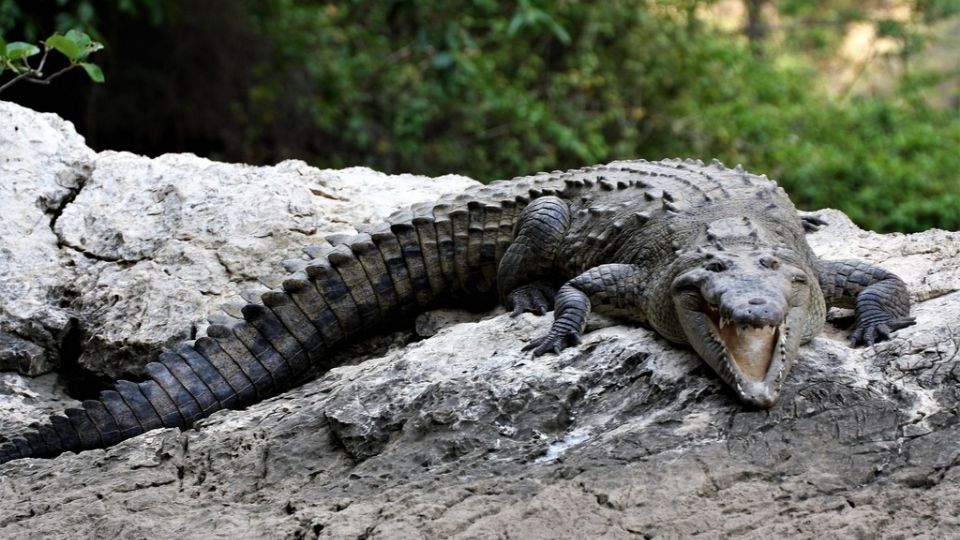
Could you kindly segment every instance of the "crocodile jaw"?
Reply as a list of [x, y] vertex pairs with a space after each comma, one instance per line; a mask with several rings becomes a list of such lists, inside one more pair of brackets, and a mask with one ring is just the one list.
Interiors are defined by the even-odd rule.
[[777, 402], [782, 385], [792, 366], [799, 344], [799, 332], [795, 330], [802, 326], [802, 307], [790, 307], [779, 324], [759, 327], [741, 324], [735, 325], [719, 316], [719, 310], [706, 304], [701, 304], [688, 297], [688, 304], [678, 309], [679, 319], [687, 342], [737, 394], [742, 402], [761, 408], [770, 408]]
[[784, 325], [756, 327], [751, 325], [736, 324], [726, 319], [715, 309], [708, 306], [704, 311], [707, 316], [708, 327], [714, 340], [724, 348], [729, 358], [740, 372], [741, 377], [750, 380], [759, 381], [764, 379], [769, 372], [774, 358], [775, 346], [780, 343], [780, 336]]
[[768, 408], [775, 404], [779, 394], [787, 361], [787, 339], [790, 333], [787, 317], [777, 326], [770, 325], [759, 327], [734, 323], [726, 319], [716, 310], [708, 306], [703, 311], [705, 325], [709, 332], [709, 337], [712, 341], [712, 356], [719, 357], [721, 368], [720, 373], [737, 392], [742, 400], [759, 407]]

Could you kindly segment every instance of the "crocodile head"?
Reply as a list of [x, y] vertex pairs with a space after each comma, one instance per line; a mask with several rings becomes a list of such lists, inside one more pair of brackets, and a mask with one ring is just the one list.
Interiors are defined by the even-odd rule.
[[738, 395], [743, 402], [768, 409], [777, 401], [783, 383], [795, 359], [811, 309], [816, 279], [803, 269], [802, 258], [787, 250], [758, 247], [757, 242], [715, 242], [711, 248], [697, 250], [684, 258], [682, 271], [676, 274], [671, 284], [672, 297], [678, 320], [686, 341]]

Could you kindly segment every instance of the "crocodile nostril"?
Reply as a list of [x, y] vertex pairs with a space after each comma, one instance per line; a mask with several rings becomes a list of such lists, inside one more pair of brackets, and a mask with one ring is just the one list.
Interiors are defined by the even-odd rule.
[[749, 300], [749, 304], [754, 305], [761, 305], [766, 303], [766, 300], [762, 298], [753, 298]]

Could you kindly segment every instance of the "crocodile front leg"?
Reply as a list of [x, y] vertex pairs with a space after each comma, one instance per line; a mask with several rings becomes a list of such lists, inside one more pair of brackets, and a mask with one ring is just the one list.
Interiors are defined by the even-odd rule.
[[820, 260], [818, 266], [819, 282], [828, 306], [851, 308], [855, 308], [855, 320], [850, 339], [854, 345], [866, 344], [871, 345], [877, 341], [887, 340], [895, 330], [915, 324], [914, 318], [909, 317], [910, 307], [910, 299], [905, 283], [897, 276], [881, 268], [856, 260]]
[[592, 310], [626, 316], [639, 320], [643, 320], [642, 299], [643, 284], [640, 271], [636, 266], [627, 264], [605, 264], [590, 269], [563, 285], [557, 293], [554, 313], [555, 317], [552, 327], [546, 335], [535, 339], [525, 346], [523, 350], [533, 350], [533, 356], [539, 356], [548, 351], [558, 353], [566, 347], [579, 344], [585, 326], [586, 316]]
[[515, 238], [499, 263], [497, 278], [501, 301], [515, 316], [527, 311], [541, 315], [548, 311], [556, 292], [556, 284], [550, 273], [555, 273], [555, 259], [559, 245], [570, 224], [570, 209], [565, 201], [551, 195], [534, 200], [523, 211], [518, 221]]

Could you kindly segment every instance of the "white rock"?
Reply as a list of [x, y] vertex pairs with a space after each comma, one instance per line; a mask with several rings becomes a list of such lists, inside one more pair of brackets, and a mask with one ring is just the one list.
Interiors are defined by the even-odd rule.
[[69, 329], [70, 312], [61, 304], [70, 302], [65, 290], [74, 273], [66, 262], [52, 227], [62, 208], [82, 186], [93, 165], [94, 154], [75, 131], [72, 124], [53, 114], [43, 114], [0, 100], [0, 240], [0, 370], [14, 369], [33, 375], [49, 371], [59, 365], [59, 344]]
[[410, 175], [385, 175], [360, 166], [337, 171], [316, 169], [296, 160], [265, 167], [220, 163], [187, 154], [171, 154], [152, 159], [121, 152], [93, 153], [69, 124], [54, 115], [41, 115], [13, 104], [0, 101], [0, 113], [8, 119], [0, 130], [0, 195], [1, 253], [10, 258], [0, 269], [0, 367], [37, 375], [59, 365], [58, 347], [72, 316], [79, 320], [83, 344], [80, 366], [112, 378], [140, 372], [162, 347], [190, 338], [205, 326], [206, 316], [244, 289], [258, 286], [257, 280], [282, 272], [281, 261], [300, 257], [304, 246], [323, 243], [326, 234], [352, 230], [363, 223], [379, 222], [395, 210], [479, 184], [463, 176], [426, 177]]

